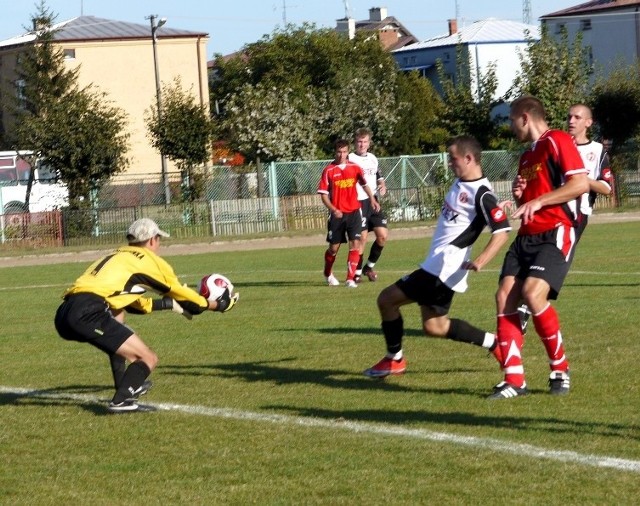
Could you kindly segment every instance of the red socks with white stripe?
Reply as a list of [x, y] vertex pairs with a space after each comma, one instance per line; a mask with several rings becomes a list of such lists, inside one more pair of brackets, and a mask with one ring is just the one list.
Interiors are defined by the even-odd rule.
[[536, 331], [540, 337], [544, 345], [549, 358], [550, 370], [555, 371], [567, 372], [569, 365], [565, 353], [560, 328], [558, 316], [554, 308], [549, 303], [544, 310], [537, 314], [533, 314], [532, 318]]
[[500, 314], [497, 318], [497, 337], [499, 352], [494, 353], [496, 357], [500, 356], [502, 359], [502, 368], [505, 374], [504, 381], [518, 388], [522, 387], [525, 383], [524, 369], [522, 359], [521, 352], [524, 340], [522, 332], [519, 314], [516, 312], [509, 314]]

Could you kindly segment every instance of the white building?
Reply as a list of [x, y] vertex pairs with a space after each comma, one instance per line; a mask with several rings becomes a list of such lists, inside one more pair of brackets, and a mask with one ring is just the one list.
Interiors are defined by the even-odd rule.
[[610, 0], [605, 2], [599, 0], [584, 3], [565, 9], [545, 15], [540, 18], [542, 24], [546, 26], [549, 35], [559, 38], [563, 28], [566, 28], [570, 42], [575, 39], [576, 34], [582, 33], [582, 45], [587, 48], [589, 63], [594, 65], [594, 78], [599, 75], [607, 75], [617, 66], [626, 66], [635, 64], [640, 57], [640, 0]]
[[456, 51], [459, 46], [465, 52], [472, 67], [471, 78], [472, 93], [477, 94], [477, 75], [485, 75], [491, 61], [496, 64], [496, 75], [498, 82], [495, 99], [502, 97], [511, 86], [521, 66], [518, 53], [525, 54], [529, 39], [539, 40], [539, 26], [510, 21], [490, 18], [476, 22], [459, 30], [455, 20], [449, 20], [449, 34], [418, 42], [392, 52], [401, 70], [417, 70], [425, 77], [430, 79], [436, 89], [442, 91], [436, 66], [436, 61], [441, 60], [447, 75], [457, 82], [460, 76], [456, 76]]

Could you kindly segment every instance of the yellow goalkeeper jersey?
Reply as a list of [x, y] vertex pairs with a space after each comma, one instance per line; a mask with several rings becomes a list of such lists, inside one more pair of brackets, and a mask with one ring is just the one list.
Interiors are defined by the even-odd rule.
[[171, 266], [163, 259], [147, 248], [135, 246], [123, 246], [112, 253], [96, 261], [64, 292], [63, 297], [79, 293], [90, 293], [103, 297], [112, 309], [117, 310], [128, 308], [136, 312], [148, 313], [152, 312], [152, 299], [144, 296], [149, 290], [164, 296], [170, 296], [180, 303], [185, 309], [193, 314], [200, 314], [208, 308], [209, 302], [194, 290], [181, 284]]

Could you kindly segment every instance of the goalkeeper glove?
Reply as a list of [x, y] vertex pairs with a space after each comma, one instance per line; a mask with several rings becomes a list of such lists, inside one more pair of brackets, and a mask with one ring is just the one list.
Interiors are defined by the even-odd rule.
[[189, 320], [193, 319], [192, 318], [192, 314], [183, 308], [176, 300], [168, 296], [164, 296], [161, 301], [161, 309], [171, 310], [174, 312], [182, 315]]
[[217, 305], [215, 311], [226, 312], [232, 309], [235, 305], [239, 299], [239, 293], [231, 295], [228, 288], [226, 288], [222, 295], [216, 299]]

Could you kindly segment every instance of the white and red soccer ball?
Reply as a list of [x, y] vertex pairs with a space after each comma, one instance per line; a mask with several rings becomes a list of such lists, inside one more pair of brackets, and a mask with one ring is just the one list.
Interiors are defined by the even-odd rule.
[[221, 274], [215, 273], [203, 277], [199, 285], [198, 290], [200, 294], [210, 301], [214, 301], [222, 295], [228, 287], [230, 294], [233, 294], [234, 286], [228, 278]]

